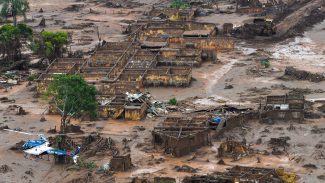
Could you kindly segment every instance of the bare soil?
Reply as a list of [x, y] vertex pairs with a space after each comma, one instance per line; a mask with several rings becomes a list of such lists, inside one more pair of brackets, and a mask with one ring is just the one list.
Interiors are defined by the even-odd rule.
[[[90, 171], [93, 182], [131, 182], [132, 178], [137, 176], [153, 178], [154, 176], [175, 177], [178, 182], [191, 173], [174, 171], [175, 166], [187, 165], [198, 170], [196, 174], [204, 174], [216, 171], [223, 171], [230, 166], [237, 165], [278, 168], [283, 167], [288, 171], [296, 172], [300, 177], [299, 182], [323, 182], [316, 177], [325, 173], [325, 160], [317, 155], [325, 150], [324, 133], [313, 133], [314, 126], [325, 129], [324, 118], [312, 119], [299, 123], [293, 123], [295, 130], [288, 130], [290, 123], [286, 122], [269, 125], [252, 122], [248, 124], [247, 129], [236, 128], [226, 133], [223, 138], [214, 140], [211, 146], [201, 148], [195, 153], [179, 158], [175, 158], [155, 150], [151, 142], [151, 129], [164, 119], [159, 118], [140, 121], [104, 120], [94, 122], [73, 120], [73, 124], [80, 125], [85, 134], [71, 136], [77, 140], [92, 133], [98, 133], [105, 137], [111, 137], [119, 148], [123, 148], [123, 139], [128, 140], [127, 145], [130, 150], [134, 168], [127, 172], [116, 172], [112, 175], [96, 174], [88, 169], [74, 170], [73, 166], [67, 171], [68, 166], [55, 165], [53, 159], [45, 160], [25, 159], [22, 153], [9, 150], [13, 145], [22, 140], [32, 139], [36, 137], [2, 131], [0, 131], [0, 166], [5, 165], [9, 166], [12, 171], [0, 172], [1, 182], [68, 182], [85, 177]], [[325, 82], [316, 83], [294, 80], [284, 81], [277, 78], [284, 74], [285, 67], [290, 66], [311, 72], [320, 73], [325, 72], [324, 44], [310, 34], [315, 31], [321, 38], [325, 30], [315, 26], [315, 28], [307, 32], [304, 37], [299, 37], [276, 43], [262, 43], [237, 41], [235, 50], [231, 52], [220, 53], [218, 57], [221, 62], [217, 64], [205, 63], [199, 68], [193, 69], [193, 81], [190, 88], [147, 88], [156, 99], [165, 100], [175, 97], [180, 100], [196, 96], [200, 97], [192, 101], [195, 105], [208, 106], [226, 104], [236, 104], [251, 107], [258, 106], [261, 98], [271, 94], [284, 94], [296, 88], [310, 90], [306, 95], [306, 100], [325, 99]], [[31, 11], [28, 15], [29, 19], [35, 19], [30, 24], [38, 30], [43, 29], [36, 27], [43, 15], [46, 19], [47, 25], [46, 29], [53, 30], [61, 30], [65, 25], [73, 33], [72, 50], [91, 50], [98, 41], [96, 27], [98, 26], [101, 38], [110, 41], [123, 40], [122, 29], [126, 24], [121, 22], [135, 20], [152, 5], [160, 1], [154, 0], [138, 1], [147, 5], [131, 9], [123, 8], [107, 8], [97, 3], [85, 1], [76, 2], [72, 0], [30, 0], [31, 6]], [[0, 97], [6, 97], [16, 100], [15, 104], [20, 106], [29, 113], [25, 115], [17, 115], [6, 112], [10, 103], [0, 103], [0, 125], [7, 125], [12, 129], [19, 129], [30, 132], [47, 134], [47, 130], [59, 127], [60, 117], [45, 115], [46, 121], [41, 123], [40, 119], [47, 106], [45, 101], [33, 97], [34, 93], [26, 82], [14, 87], [7, 92], [0, 90]], [[289, 147], [285, 155], [257, 155], [244, 158], [236, 162], [224, 157], [225, 165], [218, 165], [217, 148], [228, 137], [241, 141], [244, 137], [253, 149], [272, 151], [267, 145], [270, 137], [290, 136]], [[96, 156], [86, 160], [95, 162], [98, 167], [109, 162], [111, 157]], [[251, 17], [231, 15], [227, 16], [235, 25], [247, 21]], [[198, 19], [203, 22], [222, 23], [218, 14]], [[266, 57], [270, 58], [271, 66], [265, 69], [261, 67], [259, 60]], [[80, 11], [69, 11], [63, 10], [74, 4], [82, 4]], [[316, 165], [317, 169], [309, 169], [302, 166], [310, 163]], [[91, 23], [84, 27], [75, 29], [70, 27], [86, 23]], [[257, 145], [256, 140], [262, 138], [262, 144]], [[233, 89], [225, 89], [225, 85], [232, 85]], [[145, 131], [138, 130], [138, 126], [143, 126]], [[90, 12], [89, 7], [100, 14]], [[270, 133], [263, 133], [264, 129], [268, 129]], [[261, 163], [257, 163], [257, 157], [261, 159]], [[45, 12], [38, 12], [41, 7]]]

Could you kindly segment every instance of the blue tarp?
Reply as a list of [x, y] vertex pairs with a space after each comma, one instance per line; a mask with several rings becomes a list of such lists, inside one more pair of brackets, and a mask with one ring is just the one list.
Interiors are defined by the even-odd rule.
[[221, 122], [221, 118], [219, 117], [213, 117], [212, 122], [215, 123], [220, 123]]

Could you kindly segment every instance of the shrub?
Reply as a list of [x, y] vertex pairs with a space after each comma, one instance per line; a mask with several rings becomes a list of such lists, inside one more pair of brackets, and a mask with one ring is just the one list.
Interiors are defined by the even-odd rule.
[[168, 103], [171, 105], [177, 105], [177, 99], [175, 98], [171, 98]]

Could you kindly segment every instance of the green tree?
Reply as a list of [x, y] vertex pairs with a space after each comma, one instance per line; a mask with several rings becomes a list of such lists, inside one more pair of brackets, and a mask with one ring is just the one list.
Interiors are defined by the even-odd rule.
[[61, 116], [61, 124], [60, 129], [61, 133], [65, 133], [65, 130], [71, 118], [81, 116], [79, 115], [84, 114], [89, 115], [93, 120], [97, 115], [97, 111], [96, 90], [94, 86], [88, 85], [82, 77], [78, 75], [55, 75], [52, 82], [50, 84], [46, 93], [46, 96], [51, 97], [55, 105]]
[[29, 9], [29, 4], [28, 0], [0, 0], [0, 4], [2, 7], [0, 11], [0, 15], [6, 19], [6, 21], [8, 17], [10, 14], [13, 18], [13, 23], [15, 27], [17, 24], [17, 16], [22, 15], [24, 16], [24, 20], [26, 21], [26, 13]]
[[42, 31], [39, 39], [35, 39], [32, 45], [32, 50], [37, 53], [51, 60], [52, 60], [58, 57], [61, 57], [64, 52], [66, 51], [65, 47], [68, 43], [68, 33], [66, 32], [58, 31], [58, 32]]
[[27, 44], [27, 40], [31, 39], [33, 33], [31, 28], [24, 24], [19, 24], [16, 26], [14, 26], [10, 24], [6, 24], [1, 27], [0, 28], [0, 52], [3, 58], [7, 60], [17, 60], [21, 58], [21, 49], [24, 44]]
[[185, 0], [172, 0], [171, 4], [171, 8], [180, 9], [184, 9], [189, 7], [189, 5], [185, 2], [183, 1]]

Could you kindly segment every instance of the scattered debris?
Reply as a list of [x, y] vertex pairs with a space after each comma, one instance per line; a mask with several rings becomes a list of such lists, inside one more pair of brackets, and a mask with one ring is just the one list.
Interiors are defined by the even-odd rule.
[[269, 144], [272, 147], [281, 147], [286, 148], [284, 147], [288, 147], [291, 145], [286, 141], [290, 140], [290, 137], [286, 136], [287, 137], [272, 138], [270, 139]]
[[217, 164], [222, 165], [226, 165], [223, 159], [220, 159], [217, 163]]
[[93, 181], [94, 177], [91, 172], [87, 172], [89, 173], [83, 174], [80, 178], [76, 178], [66, 183], [87, 183]]
[[233, 85], [227, 84], [226, 85], [224, 89], [233, 89], [234, 88]]
[[73, 4], [71, 5], [66, 8], [64, 8], [64, 11], [70, 11], [71, 12], [76, 11], [77, 12], [84, 8], [86, 6], [83, 4]]
[[202, 176], [196, 175], [189, 177], [185, 177], [182, 183], [187, 183], [202, 182], [206, 183], [221, 182], [234, 182], [235, 179], [238, 182], [292, 182], [296, 182], [298, 178], [295, 174], [287, 173], [282, 169], [273, 169], [253, 167], [234, 166], [225, 172], [216, 172], [212, 174], [208, 175], [204, 175]]
[[14, 171], [7, 165], [1, 165], [0, 168], [0, 173], [5, 174], [9, 172], [10, 172]]
[[313, 169], [317, 169], [317, 166], [313, 164], [310, 163], [308, 164], [303, 165], [304, 168]]
[[8, 125], [3, 125], [5, 126], [0, 126], [0, 130], [9, 129]]
[[176, 179], [175, 178], [165, 177], [155, 177], [154, 179], [154, 183], [176, 183]]
[[86, 157], [90, 157], [101, 154], [109, 155], [114, 156], [112, 155], [116, 155], [119, 153], [117, 149], [114, 145], [114, 141], [110, 138], [105, 138], [98, 135], [90, 135], [88, 136], [83, 138], [82, 140], [81, 151]]
[[178, 172], [183, 172], [192, 173], [196, 173], [198, 169], [190, 167], [191, 166], [185, 165], [181, 165], [183, 166], [175, 166], [174, 169]]
[[46, 21], [44, 17], [43, 16], [38, 26], [41, 27], [46, 27]]
[[8, 114], [9, 113], [13, 113], [15, 115], [26, 115], [27, 113], [21, 106], [15, 105], [9, 105], [7, 109]]
[[310, 131], [314, 134], [321, 134], [325, 133], [325, 128], [318, 128], [317, 126], [313, 126], [313, 129]]
[[3, 103], [15, 103], [15, 100], [13, 99], [9, 99], [6, 97], [2, 97], [1, 99], [0, 97], [0, 102]]
[[10, 148], [10, 150], [15, 151], [21, 151], [22, 149], [20, 148], [24, 145], [22, 144], [25, 144], [25, 141], [21, 141], [15, 144], [15, 145]]
[[316, 177], [319, 179], [324, 180], [325, 180], [325, 175], [320, 175]]
[[40, 122], [45, 122], [46, 120], [45, 116], [43, 116], [40, 118]]
[[34, 174], [32, 170], [31, 169], [27, 171], [24, 173], [30, 176], [33, 177], [34, 177]]

